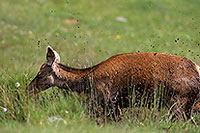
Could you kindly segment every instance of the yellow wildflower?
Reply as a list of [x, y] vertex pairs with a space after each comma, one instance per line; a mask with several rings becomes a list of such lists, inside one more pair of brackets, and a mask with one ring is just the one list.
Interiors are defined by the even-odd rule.
[[120, 35], [117, 35], [116, 38], [119, 39], [120, 39]]
[[60, 33], [56, 32], [56, 36], [59, 36], [59, 34]]

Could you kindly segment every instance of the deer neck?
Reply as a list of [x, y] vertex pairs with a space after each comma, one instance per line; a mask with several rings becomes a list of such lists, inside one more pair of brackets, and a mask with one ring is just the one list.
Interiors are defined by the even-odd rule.
[[92, 73], [93, 68], [79, 69], [69, 67], [62, 64], [56, 64], [55, 68], [54, 66], [55, 78], [55, 86], [68, 90], [74, 91], [79, 93], [87, 91], [88, 88], [89, 90], [89, 85], [90, 81], [89, 80]]

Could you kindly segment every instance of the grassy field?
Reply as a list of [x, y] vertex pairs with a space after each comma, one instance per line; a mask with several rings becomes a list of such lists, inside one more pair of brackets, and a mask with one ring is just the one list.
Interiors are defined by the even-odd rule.
[[[172, 122], [165, 118], [165, 112], [162, 113], [154, 111], [153, 116], [149, 115], [140, 117], [126, 118], [119, 122], [109, 122], [103, 125], [99, 126], [86, 114], [85, 107], [82, 103], [78, 101], [79, 97], [74, 94], [71, 96], [65, 97], [58, 92], [60, 95], [52, 100], [49, 99], [58, 91], [58, 88], [53, 88], [38, 96], [38, 100], [34, 102], [27, 102], [24, 93], [25, 88], [35, 76], [41, 65], [45, 62], [46, 46], [51, 45], [61, 55], [61, 62], [72, 67], [83, 68], [96, 64], [108, 58], [113, 55], [121, 53], [149, 52], [153, 51], [173, 54], [186, 57], [200, 65], [200, 24], [199, 9], [200, 1], [190, 0], [178, 0], [174, 1], [170, 0], [124, 0], [103, 0], [99, 1], [79, 0], [1, 0], [0, 3], [0, 108], [0, 132], [84, 132], [179, 132], [200, 132], [191, 121], [183, 122], [178, 121]], [[52, 115], [63, 120], [51, 122]], [[143, 114], [150, 113], [153, 111], [143, 109], [139, 112]], [[158, 119], [153, 117], [162, 114]], [[21, 97], [16, 99], [16, 93]], [[7, 108], [5, 113], [2, 107]], [[21, 86], [16, 86], [17, 81]]]

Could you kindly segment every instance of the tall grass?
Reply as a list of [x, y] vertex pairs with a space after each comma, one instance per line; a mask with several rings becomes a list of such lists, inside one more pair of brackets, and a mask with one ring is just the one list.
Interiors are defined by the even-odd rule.
[[[67, 121], [67, 126], [72, 125], [74, 126], [78, 123], [85, 122], [92, 125], [97, 125], [106, 127], [111, 124], [116, 126], [120, 124], [129, 126], [127, 127], [132, 129], [134, 124], [137, 127], [149, 127], [153, 126], [158, 125], [159, 129], [170, 131], [178, 130], [172, 125], [189, 126], [193, 125], [194, 130], [198, 130], [192, 122], [193, 121], [189, 120], [184, 123], [178, 120], [172, 121], [169, 118], [169, 106], [165, 106], [167, 101], [163, 101], [166, 94], [164, 93], [165, 89], [164, 90], [162, 86], [159, 90], [158, 88], [150, 95], [143, 93], [139, 103], [138, 101], [137, 92], [137, 88], [134, 87], [129, 90], [129, 108], [118, 108], [118, 106], [109, 106], [113, 104], [105, 103], [104, 109], [100, 107], [97, 101], [97, 96], [95, 90], [88, 95], [78, 95], [69, 91], [67, 95], [66, 92], [55, 87], [48, 90], [38, 95], [33, 99], [26, 96], [25, 89], [27, 83], [31, 81], [30, 75], [24, 79], [18, 81], [21, 85], [17, 88], [15, 80], [9, 80], [0, 85], [0, 106], [7, 109], [4, 113], [1, 109], [0, 118], [0, 124], [19, 123], [31, 126], [43, 126], [47, 127], [53, 124], [59, 126], [65, 126], [65, 122], [59, 121], [52, 123], [48, 120], [53, 116]], [[199, 123], [199, 115], [193, 112], [193, 116], [198, 125]], [[152, 100], [150, 105], [149, 100]]]
[[[48, 117], [53, 116], [72, 117], [77, 117], [81, 115], [84, 115], [84, 106], [81, 106], [81, 104], [78, 99], [76, 95], [71, 95], [67, 96], [67, 97], [56, 88], [38, 95], [34, 98], [28, 97], [25, 92], [25, 88], [23, 87], [15, 87], [15, 83], [13, 83], [14, 85], [7, 85], [5, 84], [0, 86], [0, 105], [2, 108], [0, 115], [0, 120], [3, 124], [4, 123], [11, 121], [16, 121], [20, 123], [34, 124], [41, 123], [45, 123], [46, 120], [47, 122]], [[4, 107], [8, 111], [2, 111]], [[73, 114], [75, 114], [78, 116], [73, 116]], [[11, 84], [10, 80], [9, 83]]]

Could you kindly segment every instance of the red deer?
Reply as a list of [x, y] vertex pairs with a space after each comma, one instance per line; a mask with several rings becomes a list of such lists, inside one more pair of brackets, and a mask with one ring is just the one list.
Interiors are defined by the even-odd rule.
[[[95, 89], [98, 101], [103, 104], [105, 101], [108, 102], [118, 103], [121, 106], [127, 107], [128, 101], [129, 99], [128, 94], [128, 90], [130, 86], [135, 86], [131, 88], [136, 88], [141, 95], [145, 92], [149, 92], [149, 98], [151, 101], [153, 96], [151, 94], [153, 90], [161, 86], [167, 88], [167, 92], [169, 92], [169, 97], [166, 97], [167, 102], [173, 105], [178, 101], [177, 107], [180, 107], [187, 117], [189, 117], [191, 109], [194, 103], [199, 100], [200, 94], [200, 67], [190, 60], [186, 58], [178, 56], [162, 53], [153, 52], [147, 53], [138, 53], [122, 54], [113, 56], [106, 60], [94, 66], [88, 68], [82, 69], [78, 69], [67, 66], [60, 63], [60, 55], [49, 46], [48, 45], [46, 57], [47, 62], [42, 65], [36, 77], [33, 79], [28, 88], [29, 95], [34, 95], [49, 88], [54, 86], [79, 93], [91, 93], [91, 89]], [[124, 103], [120, 101], [121, 97]]]

